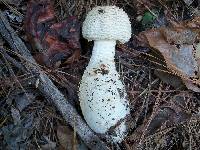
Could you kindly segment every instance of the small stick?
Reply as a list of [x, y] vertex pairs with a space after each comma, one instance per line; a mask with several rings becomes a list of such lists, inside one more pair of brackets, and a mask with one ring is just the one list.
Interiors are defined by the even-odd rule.
[[26, 71], [23, 65], [21, 65], [21, 63], [16, 60], [9, 55], [6, 51], [5, 49], [1, 48], [0, 49], [0, 54], [1, 52], [3, 56], [4, 54], [4, 57], [16, 67], [20, 70], [22, 70], [23, 72], [27, 72]]

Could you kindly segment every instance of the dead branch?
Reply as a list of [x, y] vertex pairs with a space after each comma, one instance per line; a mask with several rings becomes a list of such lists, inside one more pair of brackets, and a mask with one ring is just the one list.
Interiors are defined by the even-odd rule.
[[53, 83], [36, 62], [29, 51], [25, 45], [15, 32], [2, 12], [0, 10], [0, 32], [2, 36], [8, 43], [13, 51], [17, 53], [17, 54], [21, 59], [22, 63], [23, 63], [27, 70], [33, 74], [39, 74], [38, 78], [40, 82], [39, 83], [38, 88], [45, 96], [48, 99], [53, 103], [60, 112], [65, 120], [71, 127], [75, 127], [75, 130], [81, 138], [87, 145], [89, 148], [97, 150], [108, 150], [109, 148], [101, 141], [97, 135], [95, 135], [93, 131], [89, 128], [85, 122], [77, 112], [75, 108], [70, 104], [64, 96]]

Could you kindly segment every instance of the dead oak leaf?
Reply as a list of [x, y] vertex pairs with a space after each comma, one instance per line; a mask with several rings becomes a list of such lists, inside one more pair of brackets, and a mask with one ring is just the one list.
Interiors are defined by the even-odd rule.
[[[200, 90], [197, 86], [193, 84], [193, 79], [197, 78], [198, 66], [198, 64], [195, 57], [195, 49], [193, 45], [197, 37], [197, 33], [193, 32], [192, 30], [181, 28], [159, 28], [157, 29], [153, 29], [140, 33], [139, 37], [140, 36], [148, 42], [149, 46], [160, 53], [164, 58], [168, 68], [170, 70], [175, 74], [181, 77], [187, 87], [192, 90], [198, 92], [200, 92]], [[197, 84], [199, 84], [198, 81]]]

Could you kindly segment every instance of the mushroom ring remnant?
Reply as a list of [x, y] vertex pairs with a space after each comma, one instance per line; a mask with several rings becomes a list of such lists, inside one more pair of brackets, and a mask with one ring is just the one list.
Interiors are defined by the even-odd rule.
[[108, 137], [112, 139], [113, 142], [121, 142], [126, 135], [127, 131], [126, 122], [126, 116], [130, 114], [129, 101], [128, 103], [125, 87], [120, 79], [120, 76], [116, 69], [114, 59], [115, 55], [115, 51], [116, 41], [123, 43], [127, 42], [131, 37], [131, 26], [128, 15], [121, 9], [115, 6], [99, 6], [94, 8], [88, 13], [84, 22], [83, 23], [82, 33], [84, 38], [88, 39], [89, 41], [94, 40], [94, 45], [91, 58], [87, 67], [83, 75], [80, 83], [79, 92], [79, 96], [81, 109], [84, 117], [88, 125], [97, 133], [104, 134]]

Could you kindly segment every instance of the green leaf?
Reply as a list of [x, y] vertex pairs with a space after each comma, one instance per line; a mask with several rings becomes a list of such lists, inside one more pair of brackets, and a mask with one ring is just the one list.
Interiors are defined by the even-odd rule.
[[[153, 23], [156, 18], [155, 14], [159, 14], [158, 13], [156, 10], [152, 10], [152, 12], [149, 11], [144, 13], [143, 17], [142, 18], [142, 23], [143, 27], [148, 28], [146, 27], [151, 27]], [[154, 14], [152, 14], [153, 11]]]

